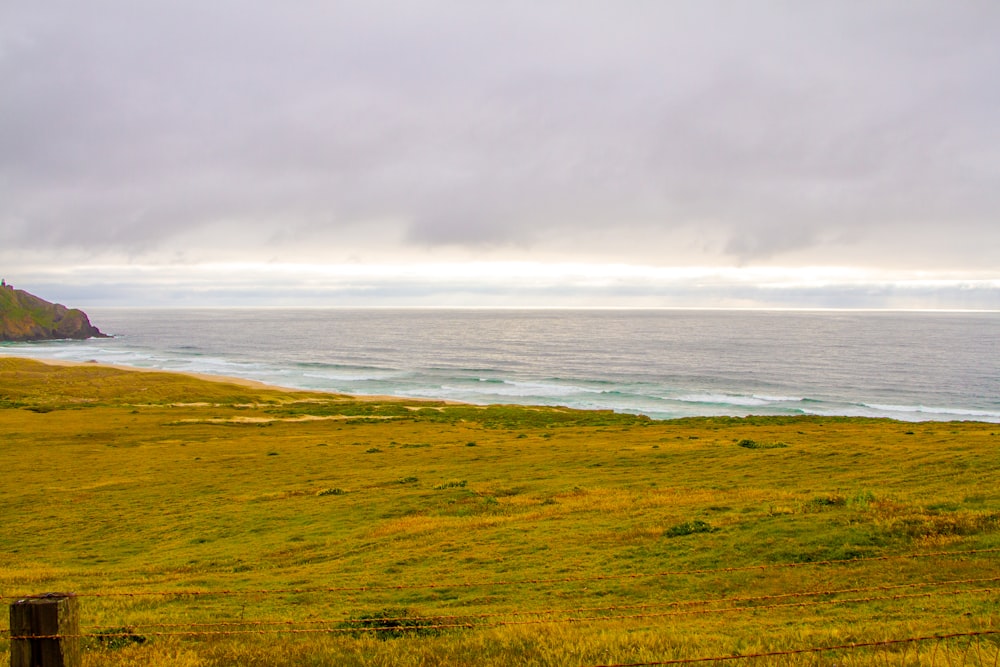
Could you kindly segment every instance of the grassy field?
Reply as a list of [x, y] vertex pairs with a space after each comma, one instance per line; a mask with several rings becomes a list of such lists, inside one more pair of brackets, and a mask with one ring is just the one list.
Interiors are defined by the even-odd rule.
[[[68, 367], [0, 356], [0, 595], [6, 605], [24, 595], [69, 590], [79, 594], [86, 665], [587, 665], [657, 663], [679, 659], [753, 654], [1000, 630], [1000, 425], [978, 423], [914, 423], [846, 418], [707, 418], [659, 422], [633, 416], [552, 408], [486, 407], [286, 391], [87, 364]], [[745, 664], [997, 665], [1000, 635], [988, 635], [733, 660]], [[0, 665], [8, 665], [9, 632], [0, 632]]]

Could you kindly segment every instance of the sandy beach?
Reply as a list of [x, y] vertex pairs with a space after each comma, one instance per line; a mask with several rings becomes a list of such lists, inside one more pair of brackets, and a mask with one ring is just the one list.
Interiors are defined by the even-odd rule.
[[346, 394], [341, 392], [327, 392], [320, 390], [280, 386], [243, 378], [181, 371], [136, 367], [92, 361], [83, 362], [39, 357], [26, 357], [4, 354], [0, 350], [0, 358], [27, 358], [50, 366], [73, 367], [104, 367], [129, 372], [159, 373], [181, 375], [205, 381], [230, 384], [253, 389], [281, 391], [290, 393], [323, 394], [348, 397], [352, 400], [377, 402], [394, 401], [403, 401], [424, 402], [453, 405], [463, 405], [461, 401], [416, 398], [403, 396]]

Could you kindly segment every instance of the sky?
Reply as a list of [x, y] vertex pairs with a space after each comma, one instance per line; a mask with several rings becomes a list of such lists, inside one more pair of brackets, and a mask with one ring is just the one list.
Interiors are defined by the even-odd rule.
[[72, 306], [705, 307], [1000, 309], [1000, 4], [992, 0], [542, 0], [399, 0], [264, 2], [256, 0], [110, 0], [23, 2], [0, 3], [0, 274], [17, 287]]

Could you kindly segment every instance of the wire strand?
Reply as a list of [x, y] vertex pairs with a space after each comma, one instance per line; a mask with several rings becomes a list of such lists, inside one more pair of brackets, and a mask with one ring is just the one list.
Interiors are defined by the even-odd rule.
[[[758, 602], [772, 600], [866, 592], [947, 586], [978, 583], [1000, 582], [1000, 577], [928, 582], [794, 592], [790, 593], [756, 596], [712, 598], [705, 599], [629, 605], [616, 605], [555, 609], [502, 611], [476, 614], [433, 615], [386, 617], [378, 619], [383, 622], [396, 621], [442, 621], [464, 619], [479, 619], [554, 614], [670, 608], [745, 602]], [[203, 627], [243, 627], [249, 625], [327, 624], [332, 623], [357, 622], [363, 619], [348, 617], [339, 619], [319, 619], [295, 620], [281, 619], [250, 621], [224, 621], [201, 623], [145, 623], [127, 624], [132, 628]], [[111, 629], [101, 626], [93, 630]], [[957, 592], [946, 592], [950, 595]]]
[[[221, 630], [164, 631], [145, 632], [145, 636], [176, 636], [180, 637], [276, 634], [290, 633], [299, 634], [373, 632], [377, 631], [416, 632], [427, 629], [463, 628], [468, 629], [485, 629], [512, 626], [635, 620], [711, 614], [755, 612], [838, 604], [856, 604], [963, 594], [993, 593], [997, 589], [987, 589], [960, 590], [862, 598], [825, 600], [767, 605], [687, 610], [657, 613], [610, 616], [593, 616], [504, 621], [476, 625], [472, 623], [442, 623], [402, 627], [398, 625], [330, 627], [338, 621], [328, 621], [326, 626], [319, 628], [300, 628]], [[128, 631], [53, 635], [12, 636], [10, 640], [133, 637], [137, 633]], [[248, 622], [242, 625], [262, 627], [270, 624], [264, 622]], [[379, 622], [388, 623], [393, 619], [373, 619]], [[411, 617], [406, 620], [416, 620]]]
[[673, 659], [669, 660], [634, 663], [622, 663], [593, 665], [589, 667], [646, 667], [681, 664], [689, 664], [703, 662], [715, 662], [772, 657], [843, 650], [853, 650], [857, 649], [897, 645], [907, 643], [915, 643], [938, 640], [987, 636], [1000, 634], [1000, 630], [986, 630], [980, 631], [929, 636], [855, 643], [764, 652], [749, 654], [740, 654], [721, 656]]
[[[665, 577], [798, 568], [816, 566], [855, 564], [906, 559], [966, 556], [993, 553], [1000, 553], [1000, 548], [962, 551], [945, 551], [905, 554], [864, 558], [740, 566], [736, 567], [677, 570], [648, 573], [632, 573], [612, 575], [597, 575], [586, 577], [544, 578], [512, 580], [497, 580], [477, 582], [463, 582], [389, 585], [385, 586], [339, 586], [272, 589], [228, 589], [206, 590], [99, 592], [88, 592], [74, 593], [78, 597], [139, 597], [152, 596], [173, 597], [225, 595], [225, 596], [295, 594], [330, 592], [371, 592], [409, 590], [487, 587], [622, 580]], [[36, 595], [0, 596], [0, 599], [30, 599], [40, 597]]]

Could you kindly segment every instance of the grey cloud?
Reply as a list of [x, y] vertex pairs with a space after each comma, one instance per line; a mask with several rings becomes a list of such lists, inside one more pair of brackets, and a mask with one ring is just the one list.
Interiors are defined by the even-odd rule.
[[398, 220], [400, 239], [413, 246], [558, 250], [560, 236], [600, 254], [602, 236], [610, 226], [647, 241], [608, 258], [684, 257], [674, 241], [679, 234], [701, 234], [720, 262], [766, 260], [814, 251], [843, 262], [892, 237], [897, 245], [894, 261], [913, 264], [936, 250], [935, 235], [905, 235], [914, 224], [976, 239], [953, 249], [951, 262], [997, 266], [982, 248], [998, 238], [1000, 155], [1000, 93], [992, 82], [1000, 68], [1000, 9], [991, 3], [716, 2], [394, 3], [136, 3], [108, 0], [87, 3], [40, 3], [0, 8], [0, 77], [6, 84], [0, 108], [0, 241], [5, 245], [118, 247], [132, 253], [172, 252], [214, 225], [237, 222], [254, 238], [279, 239], [292, 253], [298, 238], [314, 243], [373, 219]]

